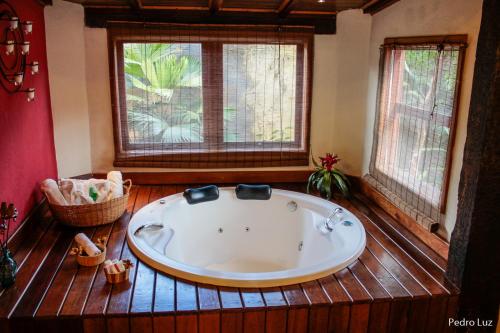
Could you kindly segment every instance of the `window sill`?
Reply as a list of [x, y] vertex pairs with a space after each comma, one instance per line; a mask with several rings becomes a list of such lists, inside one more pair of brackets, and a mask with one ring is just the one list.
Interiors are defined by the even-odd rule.
[[[413, 219], [393, 204], [387, 198], [368, 183], [364, 179], [360, 179], [359, 182], [360, 189], [363, 194], [377, 205], [378, 205], [383, 212], [387, 214], [398, 224], [396, 227], [387, 222], [389, 229], [400, 234], [407, 242], [412, 243], [411, 238], [416, 238], [429, 247], [446, 261], [448, 257], [449, 245], [450, 244], [435, 233], [427, 230], [419, 224]], [[404, 228], [400, 228], [401, 225]]]
[[258, 152], [254, 151], [250, 152], [246, 151], [228, 151], [226, 152], [210, 152], [198, 153], [182, 152], [161, 154], [141, 155], [131, 154], [127, 152], [118, 153], [115, 157], [114, 164], [115, 167], [147, 167], [170, 168], [247, 168], [286, 166], [309, 166], [309, 155], [307, 151], [264, 151]]

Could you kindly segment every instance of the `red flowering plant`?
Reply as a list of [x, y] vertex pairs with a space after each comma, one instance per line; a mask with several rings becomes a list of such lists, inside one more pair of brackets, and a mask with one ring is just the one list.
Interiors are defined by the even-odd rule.
[[315, 166], [315, 172], [311, 174], [308, 180], [307, 191], [309, 194], [311, 187], [317, 189], [321, 196], [329, 200], [332, 196], [332, 187], [335, 186], [341, 192], [344, 197], [348, 197], [350, 193], [349, 191], [350, 183], [348, 179], [341, 171], [334, 167], [340, 160], [336, 154], [327, 153], [325, 157], [319, 157], [321, 163], [318, 163], [313, 157], [313, 162]]

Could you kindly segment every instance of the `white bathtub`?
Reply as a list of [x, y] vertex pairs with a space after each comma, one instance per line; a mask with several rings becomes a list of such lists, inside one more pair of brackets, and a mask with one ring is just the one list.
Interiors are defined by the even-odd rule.
[[[159, 270], [178, 277], [198, 282], [224, 286], [245, 287], [268, 287], [299, 283], [322, 277], [342, 269], [357, 259], [364, 249], [366, 240], [365, 231], [360, 221], [351, 213], [344, 209], [343, 216], [330, 231], [324, 225], [327, 218], [338, 205], [316, 197], [300, 193], [274, 189], [270, 200], [240, 200], [235, 197], [234, 188], [221, 188], [219, 200], [189, 205], [180, 193], [156, 201], [139, 210], [133, 217], [128, 227], [127, 237], [129, 246], [139, 259]], [[136, 232], [144, 224], [157, 224]]]

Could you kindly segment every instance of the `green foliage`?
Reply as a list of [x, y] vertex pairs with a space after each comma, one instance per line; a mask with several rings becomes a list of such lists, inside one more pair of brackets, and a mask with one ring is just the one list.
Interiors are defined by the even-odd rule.
[[[201, 62], [199, 58], [191, 54], [191, 46], [184, 44], [146, 43], [126, 43], [124, 47], [124, 61], [127, 90], [127, 111], [130, 131], [129, 135], [138, 142], [155, 142], [168, 143], [199, 142], [203, 141], [201, 134], [202, 130], [201, 69]], [[193, 54], [198, 53], [196, 49]]]
[[315, 170], [310, 176], [308, 180], [307, 189], [307, 193], [311, 193], [310, 192], [312, 188], [319, 191], [320, 195], [328, 200], [332, 198], [332, 186], [338, 189], [344, 197], [350, 197], [350, 183], [348, 179], [339, 169], [333, 168], [329, 171], [318, 163], [313, 159], [313, 163], [315, 166]]

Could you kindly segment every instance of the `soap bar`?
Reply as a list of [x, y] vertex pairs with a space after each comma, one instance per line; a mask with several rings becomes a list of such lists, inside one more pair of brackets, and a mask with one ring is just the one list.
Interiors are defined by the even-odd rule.
[[213, 185], [208, 185], [210, 186], [206, 186], [198, 188], [191, 188], [185, 190], [183, 195], [186, 199], [188, 203], [192, 205], [204, 202], [217, 200], [219, 197], [219, 191], [217, 186]]
[[84, 252], [89, 256], [95, 256], [100, 254], [101, 250], [83, 233], [80, 233], [75, 236], [75, 239], [76, 243], [82, 247]]
[[269, 185], [250, 185], [240, 184], [236, 186], [235, 192], [238, 199], [245, 200], [268, 200], [271, 198], [272, 190]]

